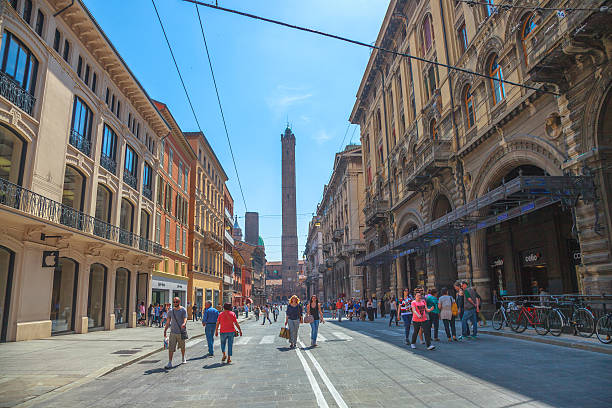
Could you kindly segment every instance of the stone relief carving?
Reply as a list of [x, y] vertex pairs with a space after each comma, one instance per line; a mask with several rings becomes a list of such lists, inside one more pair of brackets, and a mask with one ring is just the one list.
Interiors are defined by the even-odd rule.
[[545, 124], [545, 130], [547, 135], [549, 139], [555, 140], [563, 133], [561, 123], [561, 118], [559, 114], [553, 111], [547, 118]]
[[91, 243], [86, 247], [85, 252], [86, 255], [96, 256], [100, 256], [101, 252], [101, 250], [104, 246], [104, 243]]

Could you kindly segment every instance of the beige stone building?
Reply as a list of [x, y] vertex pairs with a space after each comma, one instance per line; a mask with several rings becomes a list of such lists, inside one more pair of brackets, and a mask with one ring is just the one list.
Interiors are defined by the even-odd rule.
[[[307, 246], [307, 268], [316, 265], [323, 265], [319, 270], [322, 274], [322, 300], [326, 301], [335, 300], [338, 296], [360, 298], [364, 296], [363, 277], [362, 268], [355, 265], [356, 256], [364, 252], [365, 246], [363, 239], [364, 219], [363, 209], [364, 197], [363, 175], [361, 157], [361, 146], [355, 145], [348, 145], [343, 151], [336, 154], [333, 171], [329, 183], [324, 187], [323, 198], [317, 208], [315, 222], [311, 223]], [[322, 259], [316, 259], [319, 249]], [[319, 239], [315, 232], [321, 233]]]
[[154, 225], [157, 151], [160, 141], [170, 130], [145, 91], [82, 2], [77, 0], [69, 7], [66, 1], [14, 0], [0, 2], [0, 31], [2, 38], [0, 78], [0, 323], [2, 341], [27, 340], [64, 332], [84, 333], [96, 329], [112, 329], [136, 324], [138, 302], [149, 302], [151, 272], [160, 259], [161, 247], [150, 240]]
[[[585, 4], [579, 1], [525, 1], [520, 4], [560, 8], [559, 12], [541, 9], [505, 8], [447, 0], [391, 0], [376, 45], [424, 59], [418, 60], [373, 50], [358, 91], [350, 122], [360, 124], [365, 182], [365, 237], [368, 252], [356, 263], [367, 267], [365, 285], [367, 293], [399, 293], [404, 286], [449, 287], [456, 278], [472, 281], [486, 301], [501, 294], [528, 294], [541, 287], [552, 293], [609, 293], [612, 288], [611, 232], [612, 224], [612, 167], [610, 161], [612, 126], [612, 14], [596, 10], [610, 1], [588, 2], [595, 10], [587, 11], [566, 10]], [[423, 60], [458, 66], [482, 76], [445, 68]], [[527, 85], [532, 89], [505, 83], [501, 79]]]

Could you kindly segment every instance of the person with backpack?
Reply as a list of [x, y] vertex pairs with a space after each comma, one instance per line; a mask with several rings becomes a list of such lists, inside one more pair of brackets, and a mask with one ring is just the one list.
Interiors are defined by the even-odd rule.
[[449, 342], [452, 341], [458, 341], [456, 335], [455, 318], [458, 313], [458, 308], [456, 303], [452, 296], [449, 296], [447, 287], [445, 287], [440, 290], [442, 295], [439, 299], [438, 304], [440, 311], [440, 317], [442, 320], [447, 337]]
[[434, 341], [439, 341], [439, 329], [440, 311], [438, 305], [437, 290], [436, 288], [432, 288], [428, 290], [428, 294], [425, 299], [426, 299], [427, 307], [432, 307], [433, 305], [433, 310], [429, 314], [429, 319], [433, 332], [433, 337]]
[[480, 310], [480, 302], [479, 295], [473, 287], [468, 287], [467, 281], [462, 281], [460, 284], [463, 291], [464, 301], [464, 313], [462, 319], [462, 334], [461, 339], [467, 338], [469, 332], [468, 329], [468, 321], [472, 321], [471, 339], [477, 339], [477, 314]]

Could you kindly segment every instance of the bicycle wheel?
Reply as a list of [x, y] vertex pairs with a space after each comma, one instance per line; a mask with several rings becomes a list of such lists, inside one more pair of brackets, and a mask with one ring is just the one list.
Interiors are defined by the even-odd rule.
[[609, 344], [612, 343], [612, 315], [608, 314], [603, 316], [598, 319], [596, 326], [596, 334], [599, 341], [605, 344]]
[[573, 319], [575, 326], [576, 331], [579, 336], [584, 337], [590, 337], [594, 334], [595, 330], [595, 320], [593, 315], [587, 308], [581, 308], [576, 310], [574, 314]]
[[508, 323], [511, 329], [516, 332], [518, 327], [519, 311], [517, 310], [509, 310], [507, 315], [508, 321]]
[[562, 332], [563, 326], [563, 318], [561, 314], [558, 310], [554, 309], [548, 313], [547, 320], [547, 326], [550, 333], [555, 336], [560, 336]]
[[500, 308], [494, 314], [492, 318], [492, 326], [495, 330], [499, 330], [501, 329], [503, 324], [504, 316]]
[[546, 335], [549, 331], [547, 322], [547, 318], [548, 310], [546, 309], [537, 309], [535, 318], [533, 324], [535, 331], [540, 335]]

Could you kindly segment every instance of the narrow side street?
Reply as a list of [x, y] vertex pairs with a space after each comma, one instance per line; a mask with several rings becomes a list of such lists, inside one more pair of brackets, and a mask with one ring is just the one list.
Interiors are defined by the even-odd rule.
[[[304, 347], [310, 344], [310, 326], [301, 325], [298, 350], [289, 350], [286, 340], [277, 337], [285, 315], [281, 313], [278, 323], [264, 325], [251, 319], [243, 325], [244, 337], [237, 338], [231, 365], [222, 364], [218, 340], [216, 340], [214, 357], [202, 357], [206, 352], [205, 340], [189, 340], [187, 352], [188, 363], [169, 370], [162, 369], [168, 359], [165, 351], [154, 354], [139, 362], [30, 406], [47, 407], [82, 406], [113, 407], [149, 407], [153, 404], [178, 404], [182, 407], [222, 406], [243, 407], [273, 407], [296, 403], [301, 407], [392, 406], [401, 401], [402, 406], [427, 407], [547, 407], [607, 407], [612, 400], [612, 380], [608, 374], [612, 366], [612, 356], [550, 345], [482, 334], [478, 339], [458, 343], [436, 342], [437, 350], [428, 352], [420, 343], [414, 351], [403, 343], [403, 327], [388, 327], [386, 319], [373, 322], [331, 321], [321, 325], [317, 348]], [[585, 394], [584, 389], [594, 390]]]

